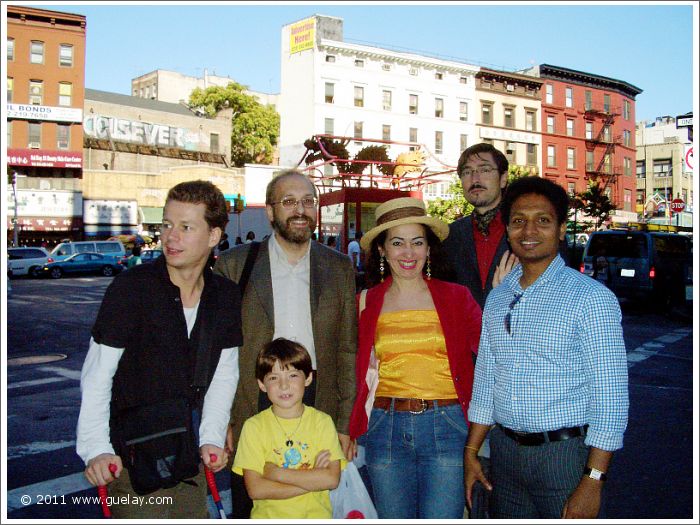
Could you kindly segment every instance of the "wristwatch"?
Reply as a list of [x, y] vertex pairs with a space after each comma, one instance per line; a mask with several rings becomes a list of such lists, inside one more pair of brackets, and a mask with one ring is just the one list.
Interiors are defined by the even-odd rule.
[[607, 474], [595, 468], [586, 467], [583, 473], [592, 479], [600, 481], [607, 481]]

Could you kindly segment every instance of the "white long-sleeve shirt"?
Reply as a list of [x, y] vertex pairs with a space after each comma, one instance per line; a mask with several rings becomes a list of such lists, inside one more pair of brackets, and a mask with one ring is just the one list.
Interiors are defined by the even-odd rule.
[[[90, 346], [81, 373], [81, 406], [77, 428], [76, 451], [85, 463], [102, 453], [115, 454], [110, 439], [109, 420], [113, 378], [125, 348], [116, 348], [96, 343], [91, 337]], [[218, 365], [204, 399], [201, 422], [199, 429], [200, 446], [210, 444], [223, 448], [232, 405], [239, 377], [238, 360], [238, 346], [222, 350]], [[192, 308], [183, 308], [189, 335], [195, 323], [198, 305]]]

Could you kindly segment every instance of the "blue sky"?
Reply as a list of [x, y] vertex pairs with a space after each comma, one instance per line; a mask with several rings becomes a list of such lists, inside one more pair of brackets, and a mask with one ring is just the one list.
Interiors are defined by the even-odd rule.
[[256, 91], [279, 93], [281, 26], [317, 13], [344, 18], [344, 40], [353, 42], [429, 54], [508, 71], [545, 63], [623, 80], [643, 90], [637, 98], [637, 120], [648, 120], [663, 115], [677, 115], [693, 110], [693, 68], [698, 59], [693, 56], [693, 21], [698, 17], [691, 4], [587, 4], [571, 5], [515, 3], [482, 5], [463, 3], [422, 4], [318, 3], [252, 4], [212, 2], [208, 5], [168, 4], [147, 5], [131, 2], [89, 4], [52, 2], [26, 4], [87, 15], [87, 47], [86, 88], [130, 94], [130, 79], [156, 69], [166, 69], [200, 77], [204, 69], [221, 76], [228, 76]]

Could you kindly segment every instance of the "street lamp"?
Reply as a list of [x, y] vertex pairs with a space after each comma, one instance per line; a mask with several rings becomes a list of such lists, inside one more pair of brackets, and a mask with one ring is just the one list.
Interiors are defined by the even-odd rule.
[[13, 231], [13, 247], [18, 247], [18, 227], [19, 229], [18, 220], [18, 206], [16, 190], [16, 186], [17, 172], [13, 170], [12, 177], [12, 184], [14, 203]]

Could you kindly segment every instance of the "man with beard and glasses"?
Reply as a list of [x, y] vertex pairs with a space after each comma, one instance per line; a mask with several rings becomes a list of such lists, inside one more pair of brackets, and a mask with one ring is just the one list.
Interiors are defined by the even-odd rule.
[[[265, 344], [280, 336], [302, 344], [309, 351], [313, 367], [313, 381], [305, 391], [303, 402], [330, 415], [335, 424], [343, 450], [349, 461], [354, 455], [354, 444], [348, 436], [349, 419], [355, 396], [355, 361], [357, 328], [354, 273], [349, 257], [310, 239], [317, 225], [318, 201], [316, 189], [306, 176], [296, 170], [285, 170], [268, 184], [266, 195], [266, 211], [274, 233], [261, 243], [250, 243], [235, 247], [219, 257], [213, 271], [239, 283], [243, 292], [242, 317], [244, 342], [239, 355], [240, 379], [231, 415], [227, 444], [232, 457], [244, 422], [250, 417], [270, 406], [268, 398], [260, 392], [255, 377], [256, 357]], [[248, 518], [253, 504], [247, 497], [241, 476], [232, 474], [233, 518]]]
[[[489, 143], [478, 143], [464, 150], [459, 159], [457, 170], [466, 200], [475, 207], [472, 214], [450, 224], [450, 233], [442, 245], [452, 271], [452, 280], [469, 288], [472, 295], [482, 309], [489, 293], [512, 268], [517, 260], [510, 252], [504, 224], [501, 217], [500, 206], [503, 192], [507, 184], [509, 162], [504, 154]], [[488, 497], [482, 486], [476, 485], [470, 511], [470, 518], [488, 518]], [[488, 472], [488, 441], [479, 454], [484, 471]]]

